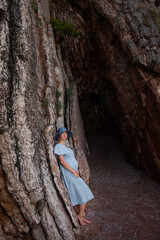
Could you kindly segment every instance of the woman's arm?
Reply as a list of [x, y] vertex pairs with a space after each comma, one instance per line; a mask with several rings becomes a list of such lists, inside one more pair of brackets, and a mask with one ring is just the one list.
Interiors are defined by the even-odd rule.
[[81, 177], [79, 175], [79, 172], [77, 172], [72, 168], [70, 166], [64, 159], [63, 155], [59, 155], [59, 158], [60, 162], [63, 166], [64, 167], [72, 173], [77, 177]]

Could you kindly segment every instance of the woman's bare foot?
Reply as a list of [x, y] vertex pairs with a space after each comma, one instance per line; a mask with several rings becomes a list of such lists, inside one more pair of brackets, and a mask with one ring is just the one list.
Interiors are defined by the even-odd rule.
[[82, 217], [79, 215], [77, 215], [77, 217], [79, 221], [82, 226], [85, 226], [86, 224], [84, 221], [84, 217]]
[[84, 217], [84, 222], [91, 224], [92, 222], [88, 220], [85, 218]]

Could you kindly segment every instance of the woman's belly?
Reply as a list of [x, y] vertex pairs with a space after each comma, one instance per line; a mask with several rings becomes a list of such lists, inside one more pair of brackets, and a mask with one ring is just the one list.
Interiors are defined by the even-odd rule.
[[[74, 169], [76, 172], [78, 169], [78, 163], [76, 159], [74, 158], [70, 158], [72, 159], [68, 158], [66, 160], [64, 157], [64, 159], [70, 167]], [[66, 170], [68, 170], [64, 168], [62, 164], [60, 166], [60, 170], [63, 170], [61, 171]]]

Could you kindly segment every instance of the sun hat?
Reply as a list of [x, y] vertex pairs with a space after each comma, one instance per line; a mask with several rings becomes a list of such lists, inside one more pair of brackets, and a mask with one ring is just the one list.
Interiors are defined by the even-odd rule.
[[72, 135], [71, 131], [66, 129], [65, 127], [61, 127], [56, 131], [56, 135], [54, 136], [54, 140], [56, 140], [57, 142], [59, 134], [63, 133], [65, 130], [67, 133], [67, 139], [69, 139]]

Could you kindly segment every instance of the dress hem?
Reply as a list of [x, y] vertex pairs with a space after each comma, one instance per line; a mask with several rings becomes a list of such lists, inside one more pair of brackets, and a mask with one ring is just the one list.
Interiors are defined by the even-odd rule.
[[89, 200], [81, 202], [74, 204], [71, 205], [73, 206], [85, 203], [93, 199], [94, 197], [90, 198]]

